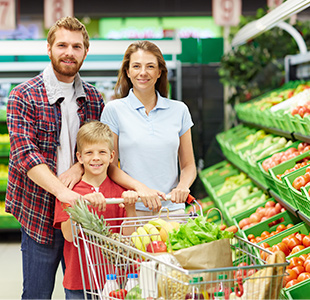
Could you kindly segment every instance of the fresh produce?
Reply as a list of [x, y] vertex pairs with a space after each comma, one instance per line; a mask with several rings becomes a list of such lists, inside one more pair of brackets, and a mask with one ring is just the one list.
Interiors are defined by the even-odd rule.
[[250, 178], [248, 178], [246, 174], [242, 172], [240, 174], [231, 176], [226, 178], [225, 181], [222, 186], [217, 192], [217, 196], [220, 196], [225, 194], [239, 187], [240, 186], [251, 182]]
[[117, 290], [111, 291], [109, 294], [110, 297], [112, 298], [121, 299], [125, 299], [126, 295], [127, 295], [127, 291], [124, 289], [119, 289]]
[[237, 144], [233, 147], [233, 150], [238, 151], [246, 147], [251, 145], [264, 138], [267, 136], [267, 133], [263, 130], [262, 129], [257, 131], [256, 132], [245, 137], [245, 141], [241, 142]]
[[252, 153], [249, 158], [252, 163], [253, 164], [257, 163], [255, 162], [262, 159], [268, 156], [273, 154], [278, 151], [284, 148], [288, 147], [294, 143], [290, 140], [285, 139], [287, 138], [281, 137], [278, 139], [276, 139], [274, 143], [268, 147], [263, 150], [262, 152], [258, 153]]
[[242, 200], [245, 198], [249, 197], [250, 195], [259, 191], [259, 188], [255, 186], [251, 185], [246, 185], [248, 186], [243, 186], [241, 187], [235, 192], [230, 201], [224, 203], [224, 206], [227, 207], [234, 203], [238, 203], [238, 201]]
[[[67, 207], [65, 210], [71, 215], [71, 219], [75, 222], [82, 225], [86, 229], [93, 231], [101, 235], [103, 235], [114, 240], [126, 244], [124, 245], [133, 246], [130, 236], [129, 238], [118, 233], [113, 233], [110, 228], [103, 216], [99, 217], [96, 212], [90, 210], [90, 209], [85, 201], [81, 199], [78, 199], [75, 204], [75, 205], [71, 207]], [[104, 251], [103, 249], [103, 254], [107, 256], [112, 263], [116, 263], [117, 259], [117, 255], [115, 255], [110, 251]], [[119, 249], [119, 253], [122, 255], [127, 255], [127, 252], [120, 248]], [[107, 246], [111, 248], [116, 248], [116, 246], [112, 243], [107, 242]]]
[[[244, 230], [259, 223], [260, 222], [264, 221], [271, 217], [280, 213], [281, 212], [285, 211], [285, 208], [279, 203], [275, 203], [275, 202], [271, 200], [267, 202], [266, 202], [265, 206], [261, 206], [256, 209], [255, 213], [251, 214], [250, 216], [239, 221], [238, 225], [240, 229]], [[273, 224], [273, 226], [275, 225], [277, 224]]]
[[[268, 242], [263, 242], [261, 245], [262, 247], [271, 251], [272, 252], [278, 251], [280, 250], [281, 251], [287, 256], [291, 255], [300, 251], [308, 247], [310, 247], [303, 244], [303, 238], [306, 236], [310, 238], [310, 237], [309, 233], [308, 235], [302, 234], [298, 232], [295, 232], [283, 238], [282, 241], [271, 246]], [[291, 268], [293, 267], [288, 266]]]
[[158, 241], [153, 241], [147, 245], [146, 250], [147, 252], [154, 253], [163, 252], [167, 252], [167, 248], [166, 244], [162, 241], [160, 241], [156, 240]]
[[276, 230], [270, 232], [268, 231], [264, 231], [259, 235], [255, 236], [254, 234], [249, 234], [247, 237], [250, 242], [254, 243], [258, 243], [281, 232], [294, 226], [293, 224], [283, 225], [285, 224], [281, 224], [277, 226]]
[[262, 164], [263, 169], [268, 173], [268, 169], [272, 168], [277, 165], [292, 158], [297, 156], [309, 150], [310, 150], [310, 146], [308, 143], [300, 142], [297, 148], [293, 147], [290, 148], [284, 151], [275, 153], [270, 157], [264, 160]]
[[276, 175], [277, 178], [281, 181], [282, 181], [282, 177], [290, 173], [307, 165], [310, 164], [310, 156], [305, 158], [300, 162], [296, 163], [294, 167], [290, 169], [285, 170], [285, 172], [281, 174]]
[[300, 191], [301, 187], [306, 186], [307, 186], [310, 181], [310, 167], [307, 167], [305, 170], [305, 174], [300, 176], [296, 177], [292, 183], [293, 188]]
[[234, 233], [226, 230], [221, 230], [219, 226], [213, 223], [207, 222], [204, 216], [199, 216], [194, 219], [188, 219], [187, 223], [183, 224], [180, 224], [179, 230], [175, 231], [169, 233], [169, 238], [170, 242], [166, 242], [167, 247], [168, 251], [173, 250], [175, 251], [180, 249], [187, 248], [192, 246], [209, 242], [221, 239], [228, 238], [233, 238]]
[[256, 196], [237, 200], [235, 203], [228, 202], [226, 203], [230, 203], [227, 205], [230, 216], [234, 216], [247, 210], [258, 205], [258, 204], [262, 204], [266, 202], [266, 201], [269, 197], [267, 194], [263, 193], [260, 195]]
[[[168, 233], [178, 229], [180, 225], [177, 221], [166, 221], [161, 218], [157, 218], [151, 220], [147, 223], [142, 226], [139, 226], [136, 231], [131, 234], [131, 239], [133, 243], [136, 248], [142, 251], [155, 252], [153, 251], [148, 251], [147, 248], [150, 243], [157, 249], [159, 247], [155, 245], [160, 245], [165, 243], [168, 237]], [[155, 251], [158, 252], [160, 251]]]
[[286, 268], [286, 273], [289, 275], [284, 276], [283, 283], [283, 287], [289, 288], [290, 287], [300, 282], [310, 278], [310, 253], [306, 254], [304, 254], [298, 257], [298, 256], [293, 257], [289, 260], [290, 264]]
[[137, 285], [129, 291], [128, 292], [125, 298], [127, 300], [127, 299], [130, 300], [141, 300], [142, 298], [142, 291], [139, 286], [140, 285]]
[[244, 151], [243, 156], [246, 157], [252, 154], [256, 153], [265, 149], [272, 145], [272, 144], [276, 142], [281, 138], [278, 136], [273, 136], [272, 134], [268, 134], [256, 145], [253, 144], [251, 148]]

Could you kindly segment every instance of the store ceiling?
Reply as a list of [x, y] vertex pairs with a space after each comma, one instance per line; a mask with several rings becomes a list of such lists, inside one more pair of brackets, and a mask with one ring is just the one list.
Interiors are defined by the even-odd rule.
[[[107, 1], [93, 0], [74, 0], [74, 9], [76, 17], [105, 17], [152, 16], [212, 16], [212, 0], [164, 0], [150, 1], [134, 0], [130, 1], [122, 0]], [[43, 5], [44, 1], [40, 0], [35, 0], [25, 1], [19, 0], [18, 2], [20, 6], [19, 12], [21, 17], [34, 16], [42, 16], [43, 12]], [[253, 1], [243, 0], [242, 7], [242, 11], [243, 15], [255, 15], [257, 9], [265, 6], [268, 0], [257, 0]]]

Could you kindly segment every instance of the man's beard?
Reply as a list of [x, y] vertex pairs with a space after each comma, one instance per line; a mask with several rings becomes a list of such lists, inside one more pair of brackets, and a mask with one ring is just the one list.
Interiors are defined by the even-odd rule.
[[74, 59], [68, 59], [70, 58], [66, 59], [75, 63], [71, 65], [62, 65], [60, 61], [61, 60], [56, 60], [51, 54], [51, 62], [53, 67], [55, 71], [64, 76], [74, 76], [77, 74], [81, 67], [83, 63], [83, 61], [79, 62], [81, 63], [78, 62]]

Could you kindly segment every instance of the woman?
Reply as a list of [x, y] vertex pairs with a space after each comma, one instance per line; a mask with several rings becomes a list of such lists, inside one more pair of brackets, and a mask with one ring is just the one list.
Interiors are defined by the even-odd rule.
[[137, 191], [144, 203], [136, 203], [137, 215], [148, 215], [158, 211], [160, 205], [158, 196], [165, 198], [166, 193], [171, 195], [171, 201], [162, 202], [162, 205], [175, 213], [184, 213], [185, 202], [190, 191], [189, 189], [196, 177], [196, 169], [191, 138], [191, 128], [193, 124], [188, 108], [183, 102], [167, 99], [168, 91], [168, 84], [166, 63], [160, 50], [154, 43], [147, 41], [139, 41], [131, 44], [126, 50], [115, 88], [115, 100], [108, 103], [101, 116], [101, 121], [109, 125], [114, 134], [114, 139], [116, 155], [113, 163], [117, 165], [120, 158], [120, 168], [131, 177], [143, 184]]

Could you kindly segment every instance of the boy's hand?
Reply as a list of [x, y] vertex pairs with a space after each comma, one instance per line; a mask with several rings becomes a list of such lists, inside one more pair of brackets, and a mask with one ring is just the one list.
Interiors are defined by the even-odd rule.
[[83, 196], [86, 200], [88, 200], [93, 207], [98, 208], [99, 211], [105, 211], [106, 209], [106, 200], [102, 193], [98, 193], [96, 192], [94, 193], [90, 193]]

